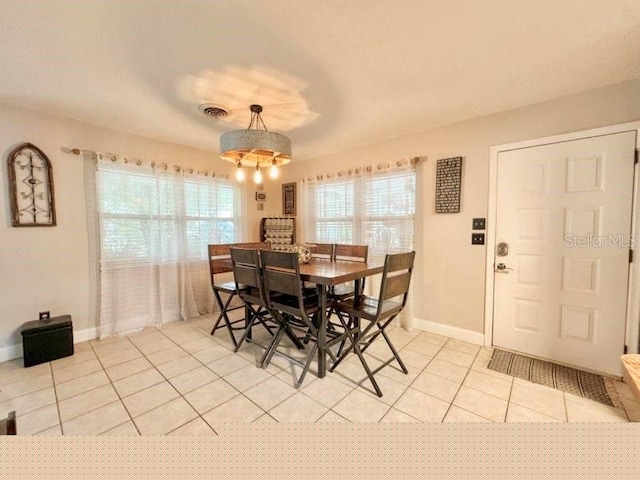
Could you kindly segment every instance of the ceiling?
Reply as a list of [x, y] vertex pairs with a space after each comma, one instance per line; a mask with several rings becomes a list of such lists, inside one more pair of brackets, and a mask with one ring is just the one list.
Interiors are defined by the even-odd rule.
[[[305, 159], [449, 123], [522, 106], [640, 77], [640, 0], [455, 0], [321, 0], [148, 1], [4, 0], [0, 4], [0, 101], [185, 145], [217, 151], [220, 133], [245, 126], [241, 111], [243, 102], [265, 103], [263, 118], [270, 130], [283, 131], [292, 139], [294, 159]], [[207, 118], [197, 108], [204, 101], [220, 104], [236, 102], [229, 120]], [[232, 71], [231, 91], [220, 86], [220, 77]], [[268, 86], [275, 88], [276, 96], [270, 96]]]

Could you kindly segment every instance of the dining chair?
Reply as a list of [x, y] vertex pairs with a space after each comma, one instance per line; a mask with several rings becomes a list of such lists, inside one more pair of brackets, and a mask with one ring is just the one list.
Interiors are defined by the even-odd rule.
[[[375, 374], [395, 360], [406, 375], [408, 371], [397, 352], [385, 330], [389, 324], [393, 321], [406, 305], [413, 268], [415, 252], [411, 252], [386, 255], [379, 294], [377, 298], [359, 295], [336, 302], [334, 306], [343, 325], [351, 343], [339, 356], [336, 362], [330, 367], [329, 371], [333, 372], [338, 365], [349, 355], [353, 352], [357, 355], [378, 396], [382, 398], [382, 392], [374, 377]], [[363, 353], [379, 335], [383, 337], [393, 356], [372, 371], [364, 358]], [[349, 317], [352, 323], [346, 324], [343, 314]], [[355, 327], [355, 334], [351, 330]], [[363, 328], [365, 322], [369, 323]]]
[[368, 245], [335, 244], [334, 247], [333, 260], [338, 260], [357, 261], [366, 263], [368, 258]]
[[[329, 260], [333, 260], [333, 250], [334, 244], [330, 243], [306, 242], [305, 245], [310, 250], [312, 258]], [[312, 282], [304, 282], [304, 290], [310, 292], [316, 289], [316, 285]]]
[[[366, 263], [368, 260], [368, 245], [335, 244], [332, 259], [334, 261], [346, 261]], [[332, 287], [328, 293], [329, 305], [327, 315], [330, 319], [333, 314], [342, 315], [333, 307], [333, 303], [355, 296], [354, 282], [350, 282], [337, 285]], [[361, 279], [360, 284], [360, 295], [364, 292], [365, 279]], [[344, 341], [338, 351], [340, 355], [344, 346]], [[354, 328], [351, 319], [348, 323], [350, 328]]]
[[[332, 259], [335, 261], [349, 261], [365, 263], [368, 261], [368, 245], [335, 244]], [[330, 291], [330, 298], [336, 300], [342, 300], [353, 296], [355, 292], [354, 291], [353, 283], [348, 283], [337, 285]], [[360, 293], [364, 292], [364, 278], [360, 284]]]
[[[224, 274], [228, 274], [233, 272], [230, 249], [232, 246], [244, 248], [269, 249], [270, 245], [267, 243], [253, 242], [243, 242], [245, 243], [225, 244], [212, 244], [208, 245], [208, 253], [211, 284], [215, 299], [219, 309], [219, 313], [211, 331], [212, 336], [218, 328], [226, 327], [229, 333], [235, 348], [238, 344], [233, 331], [245, 330], [246, 324], [246, 319], [242, 318], [231, 321], [228, 316], [229, 312], [245, 307], [244, 303], [236, 304], [231, 304], [238, 293], [234, 279], [219, 281], [220, 277]], [[225, 324], [220, 324], [223, 319]], [[240, 322], [245, 324], [239, 326]]]
[[[234, 277], [238, 294], [246, 306], [246, 314], [247, 322], [245, 331], [235, 349], [236, 353], [246, 339], [251, 341], [252, 329], [256, 322], [263, 325], [267, 332], [273, 337], [278, 324], [269, 309], [266, 299], [259, 253], [258, 249], [231, 247], [231, 254]], [[291, 330], [284, 331], [298, 349], [304, 349], [303, 345]]]
[[305, 244], [311, 252], [312, 258], [318, 258], [332, 260], [334, 251], [333, 253], [334, 244], [330, 243], [307, 242]]
[[16, 418], [15, 411], [10, 411], [5, 419], [0, 420], [0, 435], [16, 435], [17, 431]]
[[230, 250], [235, 285], [235, 289], [245, 306], [245, 313], [246, 325], [245, 330], [234, 350], [236, 353], [240, 348], [246, 339], [251, 340], [252, 329], [256, 321], [264, 326], [267, 331], [273, 336], [274, 330], [268, 324], [269, 313], [267, 307], [260, 267], [258, 250], [235, 247], [231, 247]]
[[[318, 298], [316, 294], [305, 294], [300, 273], [299, 262], [297, 254], [292, 252], [268, 251], [260, 252], [267, 304], [279, 323], [279, 328], [264, 355], [261, 362], [263, 366], [268, 365], [277, 349], [284, 333], [296, 330], [306, 333], [309, 339], [313, 341], [313, 345], [303, 361], [287, 357], [304, 367], [295, 385], [297, 389], [300, 386], [310, 368], [314, 356], [318, 349], [319, 317]], [[335, 362], [335, 357], [328, 348], [344, 337], [336, 337], [327, 343], [327, 352]]]

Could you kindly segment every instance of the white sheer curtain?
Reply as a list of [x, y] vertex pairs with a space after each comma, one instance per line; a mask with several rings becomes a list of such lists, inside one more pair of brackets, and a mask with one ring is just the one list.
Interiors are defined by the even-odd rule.
[[[414, 249], [414, 225], [416, 189], [415, 170], [419, 158], [359, 167], [334, 173], [322, 174], [301, 179], [300, 186], [303, 216], [301, 228], [304, 242], [364, 244], [369, 246], [369, 260], [374, 261], [383, 261], [386, 254], [410, 251]], [[400, 317], [400, 324], [408, 330], [413, 324], [411, 293], [407, 305]], [[375, 296], [379, 292], [381, 276], [367, 278], [367, 293]]]
[[117, 334], [169, 321], [191, 318], [211, 312], [214, 305], [208, 271], [207, 244], [242, 241], [245, 236], [242, 218], [244, 197], [241, 187], [228, 179], [182, 167], [142, 162], [108, 154], [94, 154], [96, 214], [94, 225], [97, 237], [94, 241], [99, 266], [97, 314], [99, 318], [100, 336]]

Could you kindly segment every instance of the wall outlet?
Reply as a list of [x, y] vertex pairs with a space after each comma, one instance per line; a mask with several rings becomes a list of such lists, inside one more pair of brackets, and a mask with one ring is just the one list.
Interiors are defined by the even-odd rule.
[[49, 319], [50, 317], [50, 313], [49, 311], [45, 311], [43, 312], [39, 312], [39, 318], [40, 320], [45, 319]]
[[484, 218], [473, 218], [472, 221], [472, 229], [475, 230], [485, 230], [486, 226], [486, 219]]
[[485, 234], [483, 233], [472, 233], [471, 244], [474, 245], [484, 245], [485, 243]]

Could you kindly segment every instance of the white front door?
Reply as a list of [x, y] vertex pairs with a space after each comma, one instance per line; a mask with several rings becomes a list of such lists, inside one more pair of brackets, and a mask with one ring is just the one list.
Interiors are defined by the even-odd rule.
[[583, 369], [620, 376], [620, 356], [623, 352], [625, 336], [629, 270], [629, 251], [632, 246], [631, 225], [636, 132], [631, 131], [502, 152], [498, 156], [498, 176], [494, 289], [493, 345]]

